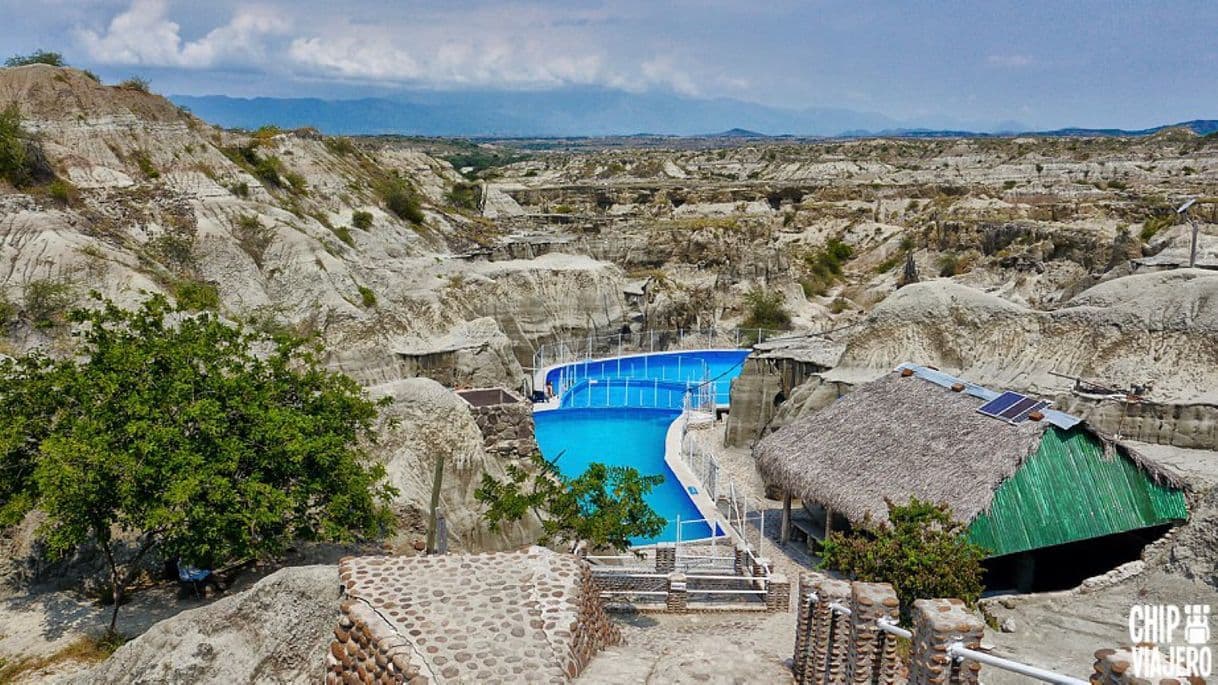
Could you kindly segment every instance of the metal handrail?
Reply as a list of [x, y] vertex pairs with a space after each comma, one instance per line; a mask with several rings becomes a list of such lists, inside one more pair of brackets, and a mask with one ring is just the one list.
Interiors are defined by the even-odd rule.
[[947, 655], [957, 661], [966, 659], [1023, 675], [1043, 681], [1060, 685], [1089, 685], [1089, 681], [1062, 675], [1050, 670], [1043, 669], [989, 654], [966, 648], [962, 642], [958, 641], [948, 646]]
[[[947, 655], [958, 662], [966, 659], [1023, 675], [1057, 685], [1090, 685], [1088, 681], [1059, 674], [1055, 672], [967, 648], [961, 640], [948, 645]], [[875, 622], [878, 630], [908, 639], [913, 638], [913, 633], [896, 625], [895, 621], [888, 617], [879, 617]], [[848, 616], [852, 614], [851, 609], [835, 601], [827, 606], [832, 612]], [[808, 598], [809, 605], [820, 599], [816, 593], [811, 593]]]

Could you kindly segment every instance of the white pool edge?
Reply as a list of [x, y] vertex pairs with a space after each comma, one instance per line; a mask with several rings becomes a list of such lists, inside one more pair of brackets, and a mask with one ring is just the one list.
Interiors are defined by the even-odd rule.
[[[714, 422], [714, 414], [705, 412], [689, 411], [684, 412], [671, 423], [666, 434], [664, 461], [681, 485], [686, 495], [695, 505], [703, 519], [712, 524], [711, 531], [713, 538], [716, 525], [724, 532], [724, 537], [733, 537], [732, 529], [698, 479], [681, 457], [682, 440], [686, 426], [695, 420], [699, 422]], [[711, 538], [690, 538], [690, 542]], [[696, 494], [690, 493], [690, 487], [695, 488]]]

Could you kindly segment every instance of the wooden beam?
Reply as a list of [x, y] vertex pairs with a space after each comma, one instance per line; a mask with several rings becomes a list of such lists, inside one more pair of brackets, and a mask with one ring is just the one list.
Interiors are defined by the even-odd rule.
[[783, 506], [781, 519], [780, 538], [780, 542], [785, 545], [789, 542], [791, 523], [791, 514], [792, 496], [789, 492], [785, 492], [783, 498]]

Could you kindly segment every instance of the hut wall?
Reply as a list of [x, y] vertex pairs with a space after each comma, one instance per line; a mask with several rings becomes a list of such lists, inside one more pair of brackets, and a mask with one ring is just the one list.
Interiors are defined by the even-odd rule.
[[970, 539], [998, 556], [1166, 524], [1188, 518], [1183, 492], [1154, 482], [1149, 475], [1130, 460], [1115, 453], [1106, 456], [1104, 446], [1096, 436], [1080, 427], [1067, 431], [1051, 426], [1043, 435], [1038, 450], [1023, 463], [1015, 474], [1000, 485], [988, 510], [975, 517], [969, 528]]

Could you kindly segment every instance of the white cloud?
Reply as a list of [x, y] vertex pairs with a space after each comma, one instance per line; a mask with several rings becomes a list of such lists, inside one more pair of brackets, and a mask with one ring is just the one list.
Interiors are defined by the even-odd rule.
[[[542, 87], [609, 82], [617, 78], [605, 69], [602, 57], [596, 53], [556, 50], [527, 39], [515, 40], [492, 36], [463, 39], [446, 39], [423, 32], [404, 41], [380, 37], [375, 27], [350, 26], [332, 35], [304, 37], [293, 40], [288, 50], [289, 61], [298, 72], [348, 80], [457, 85]], [[400, 42], [408, 42], [412, 49], [397, 47]]]
[[1034, 59], [1030, 56], [1018, 54], [1011, 54], [1007, 55], [991, 55], [987, 56], [986, 61], [990, 66], [1009, 68], [1021, 68], [1031, 66], [1035, 63]]
[[195, 41], [183, 41], [178, 24], [167, 17], [166, 0], [133, 0], [130, 9], [113, 17], [104, 33], [82, 28], [76, 31], [77, 37], [92, 59], [105, 64], [205, 68], [227, 63], [241, 63], [265, 54], [264, 37], [285, 34], [290, 28], [289, 23], [270, 10], [258, 7], [241, 8], [231, 19], [229, 23], [214, 29]]
[[700, 94], [700, 90], [690, 75], [676, 66], [670, 57], [657, 57], [641, 63], [641, 71], [647, 85], [651, 85], [668, 87], [683, 95], [695, 96]]
[[102, 31], [96, 27], [76, 29], [75, 36], [92, 60], [105, 65], [133, 65], [200, 69], [229, 65], [288, 75], [303, 80], [325, 80], [364, 84], [544, 88], [572, 85], [600, 85], [635, 90], [659, 87], [694, 96], [702, 91], [695, 76], [669, 55], [654, 55], [640, 48], [606, 45], [602, 22], [614, 20], [613, 12], [522, 2], [455, 9], [440, 6], [418, 8], [408, 24], [393, 15], [378, 23], [363, 15], [335, 16], [318, 7], [308, 27], [295, 26], [281, 17], [294, 11], [257, 5], [237, 9], [228, 22], [215, 28], [197, 30], [193, 40], [171, 16], [167, 0], [132, 0], [129, 8], [112, 17]]

